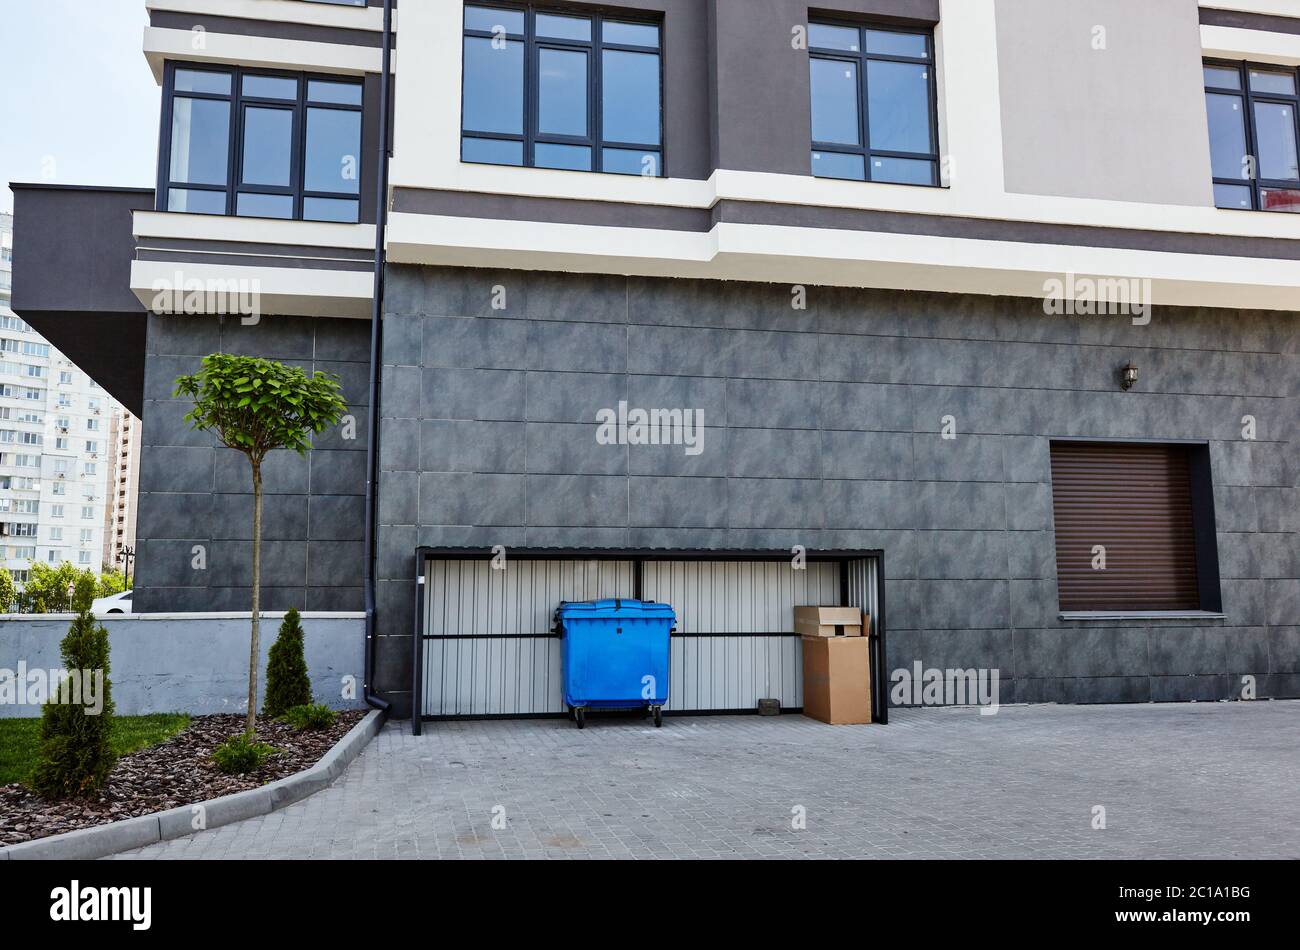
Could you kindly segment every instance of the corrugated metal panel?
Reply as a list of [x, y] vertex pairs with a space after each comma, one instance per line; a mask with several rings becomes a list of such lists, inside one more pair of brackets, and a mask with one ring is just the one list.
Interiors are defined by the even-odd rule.
[[676, 711], [753, 710], [760, 698], [777, 698], [784, 709], [802, 707], [802, 654], [799, 636], [706, 635], [673, 638], [670, 653], [670, 688], [667, 709]]
[[487, 560], [430, 561], [426, 584], [427, 636], [482, 636], [535, 635], [550, 632], [554, 610], [562, 602], [633, 596], [633, 565], [631, 561], [506, 560], [504, 569], [495, 570]]
[[796, 570], [787, 562], [750, 561], [652, 561], [644, 565], [643, 596], [647, 599], [672, 604], [678, 613], [678, 634], [725, 633], [791, 633], [793, 629], [793, 608], [797, 605], [835, 605], [840, 603], [838, 563], [808, 562], [806, 569]]
[[870, 628], [863, 632], [870, 633], [875, 631], [879, 613], [878, 561], [873, 558], [853, 561], [848, 564], [848, 591], [847, 600], [849, 605], [858, 607], [866, 612], [870, 618]]
[[487, 560], [430, 561], [426, 579], [426, 640], [424, 646], [423, 714], [431, 716], [521, 715], [563, 712], [559, 640], [549, 637], [554, 610], [561, 602], [633, 596], [633, 564], [629, 561], [506, 560], [504, 570], [494, 570]]
[[[1189, 454], [1184, 446], [1090, 443], [1052, 443], [1051, 460], [1060, 608], [1064, 610], [1195, 610], [1199, 605]], [[1105, 548], [1105, 569], [1094, 568], [1094, 547], [1099, 545]]]
[[425, 640], [423, 706], [425, 716], [515, 716], [563, 712], [560, 639], [547, 637], [460, 637]]
[[802, 681], [800, 639], [792, 633], [794, 605], [839, 604], [839, 564], [814, 562], [796, 571], [789, 562], [735, 561], [651, 561], [644, 565], [643, 598], [672, 604], [678, 615], [677, 635], [672, 642], [669, 710], [734, 710], [754, 708], [760, 698], [778, 698], [784, 707], [802, 706]]

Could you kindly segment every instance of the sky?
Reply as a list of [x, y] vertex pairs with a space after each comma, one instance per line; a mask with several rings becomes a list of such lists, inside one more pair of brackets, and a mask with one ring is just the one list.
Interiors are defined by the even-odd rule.
[[153, 187], [155, 178], [160, 93], [142, 51], [143, 30], [148, 21], [143, 0], [0, 0], [0, 63], [4, 68], [0, 87], [0, 212], [13, 210], [10, 181]]

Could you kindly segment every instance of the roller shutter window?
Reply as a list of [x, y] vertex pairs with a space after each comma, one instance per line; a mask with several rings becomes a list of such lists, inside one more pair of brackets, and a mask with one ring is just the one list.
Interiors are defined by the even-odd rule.
[[1174, 445], [1057, 442], [1050, 446], [1060, 609], [1064, 611], [1191, 611], [1201, 609], [1193, 508], [1193, 485], [1189, 447]]

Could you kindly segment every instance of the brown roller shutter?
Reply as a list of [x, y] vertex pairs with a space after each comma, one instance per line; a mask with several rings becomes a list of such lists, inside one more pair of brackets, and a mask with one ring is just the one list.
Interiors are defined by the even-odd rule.
[[[1059, 442], [1050, 446], [1060, 607], [1064, 611], [1119, 611], [1198, 610], [1199, 598], [1189, 454], [1186, 446]], [[1105, 546], [1106, 569], [1093, 568], [1094, 545]]]

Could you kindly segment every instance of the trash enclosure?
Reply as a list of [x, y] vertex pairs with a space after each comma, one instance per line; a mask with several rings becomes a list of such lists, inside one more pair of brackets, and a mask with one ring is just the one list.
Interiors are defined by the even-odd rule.
[[[794, 607], [807, 604], [854, 606], [869, 615], [874, 677], [880, 682], [885, 631], [884, 567], [881, 551], [809, 552], [798, 560], [789, 552], [527, 550], [494, 555], [490, 551], [421, 548], [417, 553], [419, 573], [413, 691], [417, 720], [566, 715], [561, 638], [555, 628], [555, 613], [561, 603], [622, 598], [671, 605], [676, 625], [670, 643], [667, 713], [755, 712], [759, 699], [777, 699], [785, 712], [802, 709], [802, 648], [794, 623]], [[886, 722], [887, 711], [876, 701], [875, 722]]]

